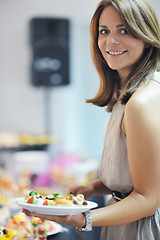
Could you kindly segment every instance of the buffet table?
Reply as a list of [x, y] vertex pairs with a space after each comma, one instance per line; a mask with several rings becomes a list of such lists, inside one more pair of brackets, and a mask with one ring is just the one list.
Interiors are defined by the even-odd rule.
[[[32, 237], [34, 232], [33, 233], [34, 229], [31, 230], [29, 226], [33, 225], [31, 223], [35, 223], [40, 220], [35, 219], [36, 222], [33, 222], [33, 220], [29, 218], [23, 213], [21, 212], [21, 208], [16, 205], [10, 205], [9, 204], [10, 208], [5, 207], [4, 209], [1, 207], [1, 219], [2, 220], [6, 221], [6, 225], [5, 223], [1, 221], [1, 227], [4, 226], [3, 230], [4, 229], [12, 229], [12, 235], [14, 232], [14, 236], [13, 239], [11, 235], [7, 235], [8, 237], [10, 236], [11, 237], [6, 239], [10, 239], [22, 240], [27, 239], [38, 239]], [[47, 232], [47, 239], [50, 240], [96, 240], [100, 239], [101, 228], [99, 227], [94, 227], [92, 231], [90, 232], [82, 232], [78, 231], [75, 227], [71, 227], [66, 225], [60, 224], [56, 224], [55, 222], [51, 222], [46, 220], [45, 223], [45, 227], [43, 227]], [[98, 203], [98, 207], [96, 208], [104, 207], [105, 203], [104, 197], [100, 196], [96, 196], [89, 199], [90, 201]], [[15, 212], [13, 207], [18, 207]], [[41, 228], [41, 225], [35, 225], [38, 226]], [[29, 231], [25, 232], [27, 228]], [[27, 232], [29, 232], [29, 236], [28, 234], [26, 235]], [[2, 239], [2, 235], [0, 234], [1, 238], [0, 239]], [[14, 228], [16, 232], [16, 236], [14, 230]], [[42, 221], [43, 226], [44, 226], [43, 222]], [[7, 212], [5, 211], [8, 210]]]
[[[40, 173], [34, 181], [32, 179], [32, 172], [22, 171], [15, 175], [18, 168], [14, 172], [13, 165], [13, 160], [10, 156], [8, 149], [0, 149], [0, 195], [0, 207], [1, 211], [0, 226], [0, 240], [3, 236], [3, 230], [12, 230], [9, 232], [13, 235], [8, 235], [9, 239], [15, 240], [33, 239], [34, 234], [33, 233], [32, 219], [28, 218], [25, 214], [22, 214], [21, 209], [16, 205], [14, 205], [12, 201], [14, 197], [25, 196], [29, 189], [36, 189], [42, 195], [48, 195], [58, 191], [63, 192], [64, 187], [66, 189], [71, 184], [82, 184], [78, 182], [83, 180], [83, 184], [87, 184], [89, 182], [93, 180], [96, 176], [96, 167], [93, 170], [92, 166], [94, 161], [94, 166], [98, 163], [93, 159], [85, 161], [78, 156], [72, 154], [59, 156], [50, 164], [44, 172]], [[47, 239], [50, 240], [73, 240], [71, 239], [78, 240], [96, 240], [100, 239], [101, 227], [92, 228], [94, 229], [90, 232], [81, 232], [77, 231], [75, 227], [65, 226], [67, 225], [56, 224], [55, 222], [45, 221], [48, 225], [44, 225], [45, 232], [45, 236], [47, 234]], [[96, 196], [89, 199], [90, 201], [98, 203], [98, 208], [104, 206], [106, 201], [104, 197]], [[49, 184], [46, 186], [42, 184], [42, 180], [49, 179], [46, 177], [50, 177], [50, 186]], [[73, 175], [73, 172], [68, 170], [67, 166], [72, 166], [70, 165], [74, 166], [75, 175]], [[16, 163], [15, 159], [19, 163], [17, 159], [23, 159], [21, 160], [24, 164], [24, 159], [26, 159], [26, 156], [20, 156], [21, 158], [14, 158], [14, 163]], [[30, 151], [19, 151], [18, 154], [28, 152]], [[31, 161], [31, 157], [30, 155], [27, 164]], [[13, 155], [14, 155], [13, 149], [10, 149]], [[59, 166], [64, 166], [61, 170]], [[7, 171], [8, 167], [11, 171]], [[51, 224], [51, 229], [50, 227], [46, 228]], [[14, 154], [17, 154], [16, 150]], [[77, 178], [77, 175], [81, 177]], [[14, 235], [14, 238], [11, 237]]]

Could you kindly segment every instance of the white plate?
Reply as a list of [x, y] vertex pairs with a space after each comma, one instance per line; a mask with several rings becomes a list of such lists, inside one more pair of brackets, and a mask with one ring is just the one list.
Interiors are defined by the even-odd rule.
[[87, 200], [87, 205], [79, 206], [69, 207], [71, 206], [50, 206], [44, 205], [40, 206], [32, 204], [24, 203], [25, 199], [24, 197], [17, 197], [19, 198], [14, 198], [13, 201], [14, 202], [20, 206], [22, 208], [26, 209], [31, 212], [35, 212], [40, 214], [53, 215], [77, 215], [83, 212], [85, 212], [89, 210], [98, 206], [98, 204], [94, 202], [88, 201]]
[[63, 231], [63, 228], [60, 224], [53, 222], [51, 223], [53, 226], [54, 230], [50, 231], [47, 232], [47, 236], [53, 235]]

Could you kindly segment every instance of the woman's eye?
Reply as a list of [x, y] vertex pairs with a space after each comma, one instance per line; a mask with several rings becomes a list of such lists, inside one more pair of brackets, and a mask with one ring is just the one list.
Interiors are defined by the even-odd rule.
[[120, 30], [122, 34], [124, 34], [128, 35], [129, 34], [127, 30], [126, 29], [122, 29]]
[[106, 29], [102, 29], [101, 31], [100, 29], [100, 34], [103, 35], [105, 35], [109, 33], [110, 32]]

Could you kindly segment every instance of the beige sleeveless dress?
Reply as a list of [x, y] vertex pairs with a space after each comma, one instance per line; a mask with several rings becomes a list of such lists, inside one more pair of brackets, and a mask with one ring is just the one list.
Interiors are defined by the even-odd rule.
[[[118, 101], [115, 105], [112, 111], [105, 138], [104, 142], [104, 146], [102, 158], [99, 170], [100, 178], [103, 182], [110, 190], [114, 191], [118, 191], [123, 193], [127, 193], [133, 190], [133, 186], [130, 174], [128, 163], [127, 151], [126, 144], [126, 138], [124, 134], [121, 129], [121, 123], [124, 112], [125, 106]], [[160, 240], [160, 207], [153, 216], [144, 218], [132, 223], [124, 225], [107, 227], [103, 227], [102, 230], [101, 240]], [[154, 73], [154, 80], [160, 83], [160, 73]], [[107, 204], [108, 205], [114, 204], [117, 201], [112, 197]]]

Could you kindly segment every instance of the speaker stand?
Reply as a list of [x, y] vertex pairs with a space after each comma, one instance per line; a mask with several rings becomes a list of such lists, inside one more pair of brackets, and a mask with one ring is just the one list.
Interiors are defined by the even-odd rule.
[[[52, 136], [53, 135], [52, 130], [52, 126], [53, 124], [51, 114], [51, 89], [52, 91], [51, 87], [44, 87], [44, 93], [45, 91], [44, 97], [45, 109], [44, 113], [45, 117], [44, 115], [45, 127], [45, 132], [48, 136]], [[52, 159], [53, 155], [53, 144], [49, 143], [48, 145], [49, 159], [50, 157], [49, 162]]]

